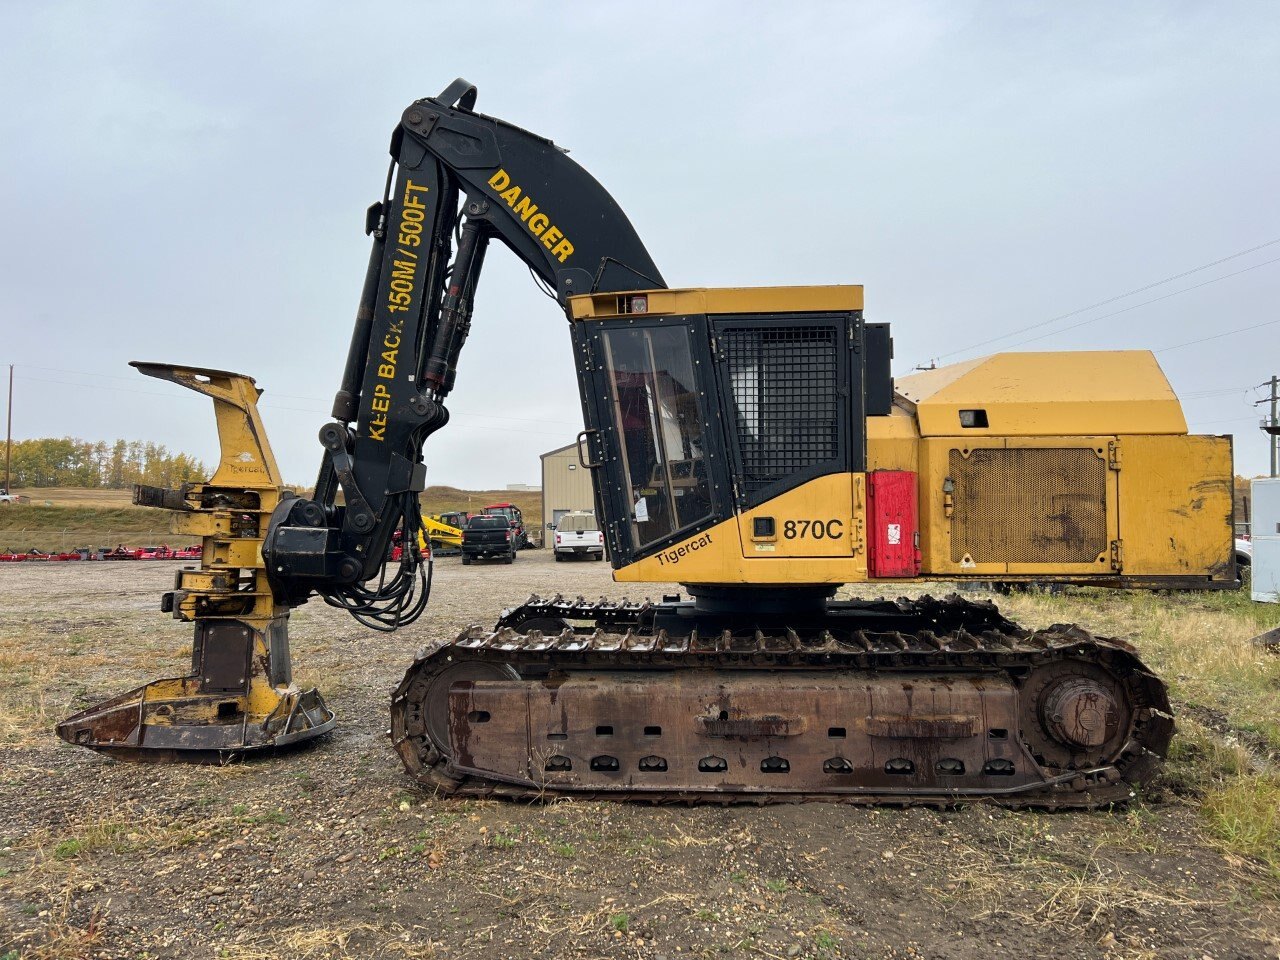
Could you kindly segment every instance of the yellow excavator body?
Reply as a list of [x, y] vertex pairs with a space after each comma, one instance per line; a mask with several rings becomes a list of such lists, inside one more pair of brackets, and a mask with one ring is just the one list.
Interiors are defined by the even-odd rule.
[[433, 546], [441, 545], [460, 549], [462, 541], [462, 530], [445, 522], [437, 515], [424, 515], [422, 529], [419, 535], [419, 542], [420, 548], [425, 549], [429, 540]]
[[[916, 517], [896, 533], [918, 545], [918, 567], [910, 580], [1053, 581], [1121, 587], [1217, 588], [1234, 585], [1232, 444], [1229, 436], [1189, 435], [1181, 404], [1150, 350], [1002, 353], [896, 377], [892, 407], [885, 416], [866, 416], [866, 471], [826, 473], [614, 571], [616, 581], [712, 584], [838, 584], [904, 579], [876, 576], [873, 541], [880, 519], [870, 513], [869, 485], [877, 472], [901, 472], [914, 476]], [[859, 286], [646, 290], [644, 319], [834, 313], [861, 309], [863, 296]], [[617, 321], [637, 294], [572, 297], [572, 317], [583, 323]]]

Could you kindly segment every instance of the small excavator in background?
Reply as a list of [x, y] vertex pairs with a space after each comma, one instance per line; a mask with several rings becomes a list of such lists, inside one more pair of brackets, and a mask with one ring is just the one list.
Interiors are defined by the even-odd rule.
[[454, 514], [445, 515], [423, 515], [422, 537], [420, 537], [420, 548], [424, 547], [428, 541], [432, 550], [439, 550], [444, 549], [457, 550], [461, 548], [462, 530], [458, 523], [450, 522], [458, 515]]
[[1127, 799], [1164, 754], [1174, 730], [1165, 687], [1129, 645], [1070, 626], [1023, 630], [989, 603], [960, 599], [873, 600], [836, 598], [844, 583], [894, 591], [927, 581], [992, 581], [1197, 590], [1233, 588], [1231, 438], [1189, 435], [1179, 402], [1149, 351], [1003, 354], [892, 379], [890, 327], [864, 320], [862, 286], [669, 288], [623, 211], [601, 186], [552, 141], [475, 111], [476, 88], [459, 79], [440, 95], [410, 104], [392, 136], [386, 189], [365, 220], [373, 244], [332, 420], [320, 429], [322, 462], [312, 498], [285, 492], [257, 412], [254, 381], [230, 372], [145, 363], [139, 369], [213, 397], [223, 453], [213, 478], [175, 490], [140, 487], [136, 502], [173, 509], [175, 530], [205, 538], [201, 566], [182, 570], [161, 608], [195, 624], [192, 674], [152, 683], [67, 718], [57, 728], [67, 741], [124, 758], [216, 758], [313, 739], [335, 723], [320, 694], [291, 683], [287, 633], [288, 611], [316, 596], [376, 630], [408, 627], [427, 609], [430, 566], [418, 549], [387, 563], [393, 533], [412, 546], [423, 529], [424, 442], [444, 425], [487, 251], [494, 240], [520, 258], [567, 319], [586, 426], [578, 440], [617, 582], [680, 582], [685, 593], [642, 602], [531, 597], [507, 610], [492, 628], [476, 628], [429, 648], [407, 671], [391, 700], [391, 739], [412, 778], [447, 793], [528, 798], [583, 796], [685, 802], [820, 800], [936, 804], [978, 799], [1044, 807], [1089, 807]]

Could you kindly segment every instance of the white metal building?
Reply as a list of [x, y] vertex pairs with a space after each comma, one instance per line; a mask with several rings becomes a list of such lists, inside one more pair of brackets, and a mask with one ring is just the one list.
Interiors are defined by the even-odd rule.
[[1252, 561], [1251, 565], [1252, 599], [1256, 601], [1280, 603], [1280, 478], [1251, 480], [1252, 512]]
[[574, 442], [541, 455], [542, 481], [542, 513], [544, 524], [557, 522], [564, 514], [575, 511], [594, 511], [594, 504], [591, 471], [582, 467], [579, 459], [578, 444]]

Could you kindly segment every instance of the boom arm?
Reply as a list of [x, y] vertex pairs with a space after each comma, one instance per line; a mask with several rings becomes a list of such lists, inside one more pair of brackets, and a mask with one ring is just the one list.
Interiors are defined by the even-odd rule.
[[[470, 327], [474, 296], [489, 241], [497, 238], [529, 266], [563, 306], [572, 294], [665, 287], [664, 281], [624, 212], [601, 185], [551, 141], [475, 111], [476, 87], [459, 78], [438, 97], [416, 101], [405, 112], [390, 142], [391, 163], [383, 199], [369, 209], [365, 229], [374, 239], [341, 385], [335, 397], [332, 421], [319, 432], [325, 453], [313, 498], [285, 501], [274, 514], [263, 552], [274, 586], [292, 604], [303, 603], [313, 590], [370, 626], [390, 629], [416, 619], [425, 605], [428, 582], [415, 549], [404, 549], [399, 571], [388, 580], [385, 560], [394, 530], [402, 528], [404, 545], [416, 545], [421, 524], [416, 494], [426, 486], [422, 450], [426, 438], [448, 422], [444, 401], [454, 385], [457, 361]], [[365, 585], [378, 576], [377, 588]]]

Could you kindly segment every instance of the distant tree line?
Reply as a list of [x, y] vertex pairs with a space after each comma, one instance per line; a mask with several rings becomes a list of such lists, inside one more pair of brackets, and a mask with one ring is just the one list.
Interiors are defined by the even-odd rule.
[[[138, 482], [159, 486], [176, 486], [186, 480], [202, 481], [208, 478], [209, 472], [203, 462], [183, 453], [171, 454], [164, 445], [139, 441], [89, 442], [77, 438], [63, 437], [14, 441], [12, 449], [11, 482], [14, 488], [49, 487], [104, 488], [112, 489], [127, 488]], [[0, 466], [4, 447], [0, 442]], [[0, 469], [0, 484], [5, 479]]]

